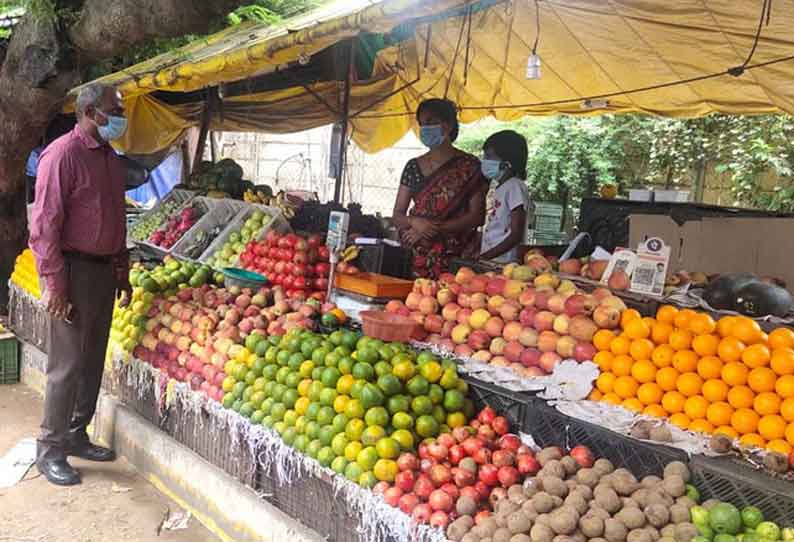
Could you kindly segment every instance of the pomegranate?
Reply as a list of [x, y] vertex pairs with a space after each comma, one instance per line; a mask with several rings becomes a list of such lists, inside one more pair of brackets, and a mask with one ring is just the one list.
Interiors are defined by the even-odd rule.
[[435, 489], [433, 483], [430, 478], [423, 474], [421, 474], [416, 480], [413, 489], [414, 494], [420, 499], [424, 501], [428, 499], [433, 490]]
[[486, 424], [490, 424], [496, 416], [496, 413], [491, 407], [487, 406], [478, 414], [477, 418], [481, 423]]
[[448, 447], [436, 441], [428, 445], [427, 449], [429, 456], [436, 460], [440, 462], [446, 460], [448, 453]]
[[409, 471], [418, 470], [419, 466], [419, 462], [417, 458], [414, 454], [410, 453], [404, 452], [399, 457], [397, 461], [397, 466], [400, 471]]
[[406, 470], [398, 473], [395, 477], [394, 483], [396, 487], [398, 487], [405, 492], [409, 492], [413, 489], [416, 482], [416, 478], [413, 471]]
[[452, 497], [447, 493], [441, 489], [438, 489], [432, 492], [428, 500], [428, 503], [433, 511], [436, 511], [440, 510], [446, 512], [451, 510], [454, 502]]
[[450, 516], [446, 513], [440, 510], [434, 512], [431, 516], [429, 522], [431, 526], [438, 528], [444, 529], [448, 524], [450, 520]]
[[499, 483], [499, 479], [498, 475], [499, 469], [494, 464], [488, 463], [481, 466], [478, 472], [478, 476], [479, 480], [486, 484], [490, 486], [495, 486]]
[[449, 482], [452, 480], [452, 474], [450, 468], [444, 465], [440, 464], [435, 464], [430, 470], [429, 476], [433, 484], [437, 487]]
[[491, 462], [492, 455], [490, 450], [486, 448], [481, 448], [475, 452], [472, 457], [476, 463], [480, 465], [484, 465]]
[[487, 499], [490, 494], [491, 488], [492, 487], [482, 481], [476, 482], [474, 487], [479, 495], [478, 501], [483, 501]]
[[472, 474], [476, 474], [478, 469], [476, 461], [470, 457], [465, 457], [460, 461], [459, 465], [459, 470], [466, 470], [472, 473]]
[[493, 430], [499, 435], [503, 435], [509, 432], [509, 422], [502, 416], [496, 416], [491, 423]]
[[451, 433], [443, 433], [437, 437], [436, 442], [439, 444], [444, 446], [449, 449], [458, 442]]
[[419, 504], [413, 509], [412, 516], [413, 520], [418, 523], [423, 524], [428, 523], [432, 514], [432, 508], [427, 504]]
[[486, 441], [492, 441], [496, 438], [496, 433], [491, 425], [482, 424], [478, 429], [478, 436], [482, 439]]
[[429, 458], [428, 446], [429, 445], [424, 442], [422, 442], [418, 447], [418, 454], [420, 459], [425, 459]]
[[481, 438], [475, 437], [470, 437], [463, 441], [461, 445], [468, 456], [474, 456], [475, 452], [483, 447], [483, 442]]
[[513, 466], [515, 463], [515, 456], [513, 452], [509, 450], [500, 449], [493, 452], [492, 457], [492, 461], [494, 465], [498, 467]]
[[405, 513], [411, 515], [416, 506], [420, 503], [419, 499], [415, 494], [411, 493], [406, 493], [399, 498], [398, 505], [401, 511]]
[[384, 499], [386, 503], [393, 507], [398, 507], [400, 499], [403, 495], [403, 491], [398, 487], [390, 487], [383, 492]]
[[594, 458], [592, 453], [588, 447], [582, 445], [578, 445], [571, 450], [570, 455], [576, 461], [579, 466], [583, 468], [587, 468], [591, 467], [594, 463]]
[[476, 480], [476, 473], [463, 468], [459, 468], [454, 475], [454, 481], [457, 487], [462, 488], [473, 485]]
[[474, 485], [470, 485], [465, 487], [461, 488], [460, 493], [460, 497], [466, 497], [471, 498], [474, 502], [479, 502], [481, 498], [480, 494]]
[[452, 435], [457, 442], [461, 443], [471, 436], [475, 432], [470, 426], [461, 426], [454, 429], [453, 428]]
[[454, 501], [460, 496], [460, 492], [458, 486], [454, 483], [444, 483], [439, 489], [443, 491], [449, 495]]
[[521, 441], [517, 435], [511, 433], [507, 433], [502, 435], [497, 442], [498, 447], [504, 450], [509, 450], [513, 451], [517, 453], [521, 445]]
[[384, 481], [380, 481], [382, 482], [379, 482], [374, 486], [372, 490], [374, 494], [379, 495], [384, 494], [386, 490], [390, 488], [391, 487], [389, 483]]
[[518, 470], [514, 467], [510, 466], [504, 466], [499, 468], [497, 476], [499, 481], [504, 487], [510, 487], [518, 482], [519, 478], [519, 474]]
[[540, 469], [540, 465], [536, 458], [532, 455], [528, 454], [522, 454], [517, 456], [517, 461], [516, 465], [519, 473], [523, 475], [535, 475]]
[[464, 448], [460, 445], [456, 444], [449, 448], [449, 461], [454, 465], [458, 465], [462, 459], [466, 457], [467, 455]]

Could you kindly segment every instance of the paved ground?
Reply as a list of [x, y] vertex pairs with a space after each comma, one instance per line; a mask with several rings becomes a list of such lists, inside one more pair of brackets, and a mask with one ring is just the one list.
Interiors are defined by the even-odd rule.
[[[188, 529], [162, 532], [158, 537], [157, 530], [168, 509], [178, 512], [178, 507], [137, 474], [124, 459], [111, 464], [92, 463], [70, 458], [70, 462], [82, 472], [84, 484], [70, 488], [61, 488], [49, 484], [33, 466], [25, 479], [13, 488], [0, 490], [0, 542], [150, 542], [160, 540], [164, 542], [216, 542], [216, 538], [194, 519], [190, 520]], [[0, 389], [0, 457], [22, 438], [37, 435], [43, 403], [39, 395], [23, 385], [2, 385]]]

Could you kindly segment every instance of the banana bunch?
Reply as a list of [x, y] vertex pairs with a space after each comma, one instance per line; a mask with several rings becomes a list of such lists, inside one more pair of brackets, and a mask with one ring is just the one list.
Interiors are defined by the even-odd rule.
[[270, 197], [267, 191], [258, 188], [250, 189], [250, 188], [244, 191], [243, 197], [244, 201], [251, 203], [261, 204], [268, 205], [271, 198]]
[[342, 254], [341, 261], [346, 263], [354, 261], [358, 257], [360, 250], [357, 245], [352, 245], [347, 247], [346, 247]]

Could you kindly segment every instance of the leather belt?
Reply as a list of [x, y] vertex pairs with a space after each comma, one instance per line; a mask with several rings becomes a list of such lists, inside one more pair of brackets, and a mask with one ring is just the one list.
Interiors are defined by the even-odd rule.
[[109, 264], [113, 263], [115, 256], [111, 255], [96, 255], [88, 254], [80, 252], [72, 251], [67, 251], [63, 253], [65, 257], [87, 262], [103, 264]]

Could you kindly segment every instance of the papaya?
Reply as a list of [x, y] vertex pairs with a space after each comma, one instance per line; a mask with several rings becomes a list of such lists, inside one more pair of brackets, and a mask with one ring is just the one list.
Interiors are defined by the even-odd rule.
[[737, 293], [734, 302], [734, 310], [748, 316], [759, 317], [770, 315], [781, 317], [786, 316], [792, 307], [792, 296], [787, 290], [776, 285], [758, 281], [750, 283], [741, 288]]
[[719, 310], [728, 310], [733, 309], [738, 291], [748, 284], [759, 281], [753, 274], [743, 273], [731, 274], [721, 275], [709, 283], [704, 292], [703, 299], [713, 308]]

